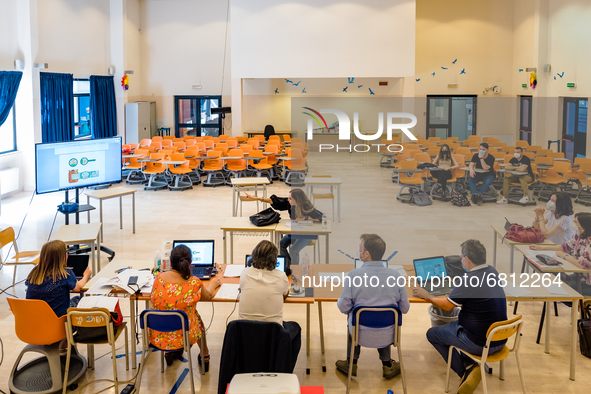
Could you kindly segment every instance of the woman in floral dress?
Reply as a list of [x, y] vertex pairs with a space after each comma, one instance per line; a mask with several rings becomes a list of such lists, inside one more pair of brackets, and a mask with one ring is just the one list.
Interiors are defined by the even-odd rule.
[[[202, 322], [196, 308], [197, 302], [201, 300], [206, 301], [212, 299], [216, 289], [221, 283], [221, 277], [212, 278], [206, 288], [199, 278], [191, 276], [191, 251], [186, 245], [179, 245], [172, 250], [170, 258], [171, 262], [171, 270], [157, 274], [153, 286], [151, 296], [152, 309], [161, 310], [181, 310], [187, 313], [189, 320], [189, 334], [191, 346], [196, 343], [201, 347], [201, 335], [205, 335]], [[168, 367], [177, 359], [181, 359], [183, 354], [183, 337], [181, 331], [169, 332], [162, 332], [149, 330], [149, 341], [158, 348], [171, 351], [164, 353]], [[209, 368], [209, 351], [206, 343], [201, 351], [205, 365], [205, 373]], [[201, 353], [198, 359], [201, 360]]]

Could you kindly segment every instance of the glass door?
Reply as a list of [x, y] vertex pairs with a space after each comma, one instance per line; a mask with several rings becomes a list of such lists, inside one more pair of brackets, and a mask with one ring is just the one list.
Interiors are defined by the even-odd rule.
[[469, 137], [468, 136], [476, 134], [476, 96], [427, 96], [427, 137], [438, 137], [445, 140], [449, 137], [457, 137], [461, 142]]
[[563, 114], [562, 150], [566, 156], [572, 163], [576, 157], [586, 157], [586, 139], [587, 127], [588, 105], [588, 99], [584, 98], [564, 98]]
[[182, 137], [187, 135], [194, 136], [219, 136], [223, 130], [222, 129], [221, 117], [217, 114], [211, 114], [211, 109], [221, 107], [221, 96], [175, 96], [175, 133], [177, 137]]
[[531, 146], [531, 140], [532, 130], [531, 126], [532, 120], [532, 96], [520, 96], [520, 122], [518, 139], [527, 141]]

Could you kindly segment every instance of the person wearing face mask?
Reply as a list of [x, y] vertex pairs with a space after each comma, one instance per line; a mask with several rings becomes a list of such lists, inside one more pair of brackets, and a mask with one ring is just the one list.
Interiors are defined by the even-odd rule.
[[444, 199], [446, 198], [447, 188], [447, 181], [453, 178], [452, 170], [459, 168], [459, 165], [453, 156], [449, 147], [447, 144], [443, 144], [440, 149], [440, 151], [436, 158], [433, 160], [433, 164], [439, 168], [436, 170], [431, 170], [431, 174], [437, 179], [437, 181], [441, 188]]
[[[536, 250], [541, 250], [556, 251], [557, 256], [568, 261], [577, 267], [589, 270], [591, 270], [591, 213], [587, 212], [580, 212], [575, 214], [573, 222], [579, 231], [569, 240], [559, 245], [531, 245], [529, 249]], [[584, 282], [582, 285], [583, 295], [591, 296], [591, 275], [587, 273], [583, 274], [575, 274], [562, 278], [570, 285], [577, 288], [577, 281], [582, 279]]]
[[520, 175], [506, 174], [503, 184], [503, 189], [501, 197], [497, 202], [499, 204], [503, 204], [508, 203], [509, 189], [510, 184], [518, 181], [521, 185], [523, 193], [523, 197], [519, 201], [522, 205], [530, 201], [529, 197], [528, 184], [532, 182], [534, 178], [530, 160], [527, 156], [523, 155], [523, 147], [516, 147], [514, 151], [514, 156], [504, 168], [505, 170], [509, 170], [523, 172], [527, 172], [527, 175]]
[[[407, 313], [410, 307], [405, 288], [396, 286], [397, 272], [384, 266], [381, 260], [385, 252], [386, 245], [382, 238], [375, 234], [364, 234], [360, 236], [361, 240], [358, 251], [359, 258], [364, 262], [363, 267], [349, 271], [348, 278], [344, 282], [343, 290], [337, 304], [340, 311], [348, 316], [349, 334], [348, 338], [347, 359], [336, 361], [336, 369], [347, 375], [349, 369], [351, 346], [352, 311], [357, 307], [397, 306], [403, 314]], [[382, 365], [383, 378], [390, 379], [401, 373], [399, 363], [391, 359], [391, 349], [393, 326], [381, 328], [361, 327], [359, 334], [359, 344], [364, 347], [377, 348]], [[360, 345], [354, 349], [352, 376], [357, 376], [357, 362], [360, 352]], [[368, 278], [376, 277], [379, 281], [377, 286], [370, 285], [373, 279], [362, 280]], [[360, 286], [355, 286], [354, 283], [364, 283]]]
[[[462, 265], [467, 272], [461, 285], [454, 288], [447, 298], [433, 298], [425, 289], [419, 288], [413, 289], [413, 296], [422, 298], [439, 308], [450, 311], [456, 307], [461, 308], [457, 321], [451, 322], [442, 326], [429, 328], [426, 335], [428, 340], [441, 355], [447, 364], [450, 346], [454, 346], [475, 355], [481, 355], [486, 342], [488, 328], [496, 322], [507, 320], [507, 304], [503, 288], [498, 284], [498, 280], [488, 281], [487, 278], [498, 278], [498, 273], [494, 267], [486, 264], [486, 249], [478, 240], [468, 240], [461, 244], [461, 257]], [[454, 351], [452, 355], [451, 367], [461, 379], [457, 393], [465, 394], [474, 392], [481, 380], [480, 366], [476, 364], [469, 358]], [[507, 340], [490, 342], [489, 355], [503, 349]], [[482, 285], [478, 287], [470, 286], [472, 276], [478, 277]]]
[[[469, 175], [468, 180], [472, 202], [479, 205], [483, 202], [482, 194], [486, 192], [494, 181], [495, 177], [494, 165], [495, 161], [495, 157], [488, 153], [489, 146], [487, 142], [482, 142], [479, 147], [479, 152], [474, 155], [469, 166]], [[483, 170], [485, 172], [476, 172], [475, 169]], [[483, 184], [478, 185], [479, 181]]]
[[552, 195], [545, 208], [539, 206], [534, 209], [536, 216], [532, 226], [540, 229], [545, 238], [558, 245], [560, 245], [569, 240], [573, 237], [574, 232], [570, 225], [572, 220], [573, 210], [572, 199], [567, 193], [559, 192]]

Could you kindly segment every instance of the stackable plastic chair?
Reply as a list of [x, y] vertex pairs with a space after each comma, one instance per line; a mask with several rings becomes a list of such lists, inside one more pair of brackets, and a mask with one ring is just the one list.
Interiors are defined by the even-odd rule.
[[173, 147], [173, 140], [171, 139], [163, 139], [162, 142], [162, 148], [168, 147], [169, 148]]
[[135, 154], [141, 156], [130, 158], [129, 162], [126, 167], [129, 171], [126, 181], [128, 184], [132, 184], [143, 183], [147, 180], [143, 170], [145, 167], [144, 163], [139, 161], [149, 155], [149, 151], [146, 149], [136, 149]]
[[184, 151], [186, 148], [186, 144], [183, 140], [182, 142], [174, 142], [173, 147], [175, 153], [178, 152], [184, 152]]
[[[565, 175], [571, 172], [571, 163], [568, 161], [555, 161], [552, 167], [548, 168], [544, 176], [539, 177], [538, 180], [542, 186], [538, 193], [540, 200], [547, 201], [556, 190], [561, 190], [568, 180]], [[545, 191], [546, 189], [550, 189], [550, 191]]]
[[283, 175], [286, 185], [291, 186], [294, 182], [293, 177], [297, 178], [295, 182], [299, 184], [301, 183], [303, 184], [306, 171], [305, 160], [300, 149], [296, 148], [291, 148], [290, 150], [289, 157], [296, 159], [291, 161], [285, 161], [282, 177]]
[[[223, 160], [217, 159], [204, 159], [203, 163], [202, 171], [207, 174], [207, 178], [205, 182], [203, 182], [203, 186], [210, 187], [214, 187], [222, 185], [226, 183], [225, 177], [223, 169]], [[221, 157], [221, 152], [217, 151], [208, 151], [206, 156], [211, 157]]]
[[225, 169], [227, 177], [226, 178], [227, 183], [231, 185], [231, 177], [238, 178], [246, 176], [247, 164], [247, 160], [243, 159], [244, 155], [243, 151], [240, 149], [231, 149], [228, 153], [228, 157], [240, 157], [240, 159], [232, 160], [225, 160]]
[[279, 168], [278, 164], [278, 160], [276, 155], [280, 153], [280, 147], [277, 145], [269, 143], [265, 147], [264, 152], [267, 153], [273, 153], [272, 155], [268, 155], [267, 158], [267, 164], [271, 165], [272, 167], [271, 179], [278, 179]]
[[152, 137], [152, 142], [162, 142], [163, 138], [162, 136], [156, 136]]
[[201, 160], [196, 158], [201, 156], [201, 152], [199, 152], [199, 148], [197, 144], [187, 148], [184, 153], [185, 159], [189, 160], [189, 167], [192, 172], [188, 174], [192, 181], [192, 185], [197, 185], [201, 183], [200, 169], [201, 165]]
[[176, 166], [172, 164], [168, 164], [168, 171], [172, 176], [173, 179], [169, 185], [169, 190], [176, 190], [181, 191], [194, 188], [192, 186], [193, 182], [189, 175], [194, 171], [190, 167], [190, 161], [185, 158], [185, 153], [173, 153], [171, 156], [171, 161], [186, 161], [186, 163]]
[[[160, 160], [156, 162], [146, 162], [146, 167], [142, 172], [150, 176], [147, 184], [144, 188], [144, 190], [156, 190], [166, 188], [168, 184], [165, 171], [167, 167], [159, 161], [164, 160], [166, 154], [162, 153], [152, 153], [149, 159]], [[159, 177], [163, 180], [158, 181]]]
[[272, 173], [273, 165], [268, 164], [266, 155], [265, 157], [262, 150], [252, 150], [249, 155], [250, 158], [262, 158], [257, 162], [253, 161], [249, 164], [251, 169], [258, 177], [262, 177], [262, 173], [266, 173], [270, 181], [272, 181]]
[[223, 134], [218, 137], [218, 138], [220, 142], [224, 142], [228, 140], [230, 136]]
[[142, 139], [139, 144], [139, 146], [140, 148], [147, 147], [151, 144], [151, 139]]
[[[398, 173], [398, 183], [401, 187], [397, 196], [397, 200], [401, 200], [406, 201], [414, 191], [415, 193], [420, 186], [420, 190], [424, 190], [424, 184], [425, 182], [422, 177], [424, 172], [413, 172], [409, 177], [404, 173]], [[413, 160], [403, 160], [405, 161], [400, 161], [398, 169], [399, 171], [410, 170], [417, 170], [417, 161]], [[408, 188], [410, 193], [403, 195], [403, 190]]]
[[12, 226], [0, 231], [0, 250], [11, 243], [14, 249], [15, 255], [5, 260], [2, 259], [2, 255], [0, 252], [0, 267], [4, 269], [4, 266], [13, 266], [13, 276], [12, 287], [15, 287], [17, 268], [18, 266], [29, 265], [36, 266], [39, 262], [40, 251], [29, 251], [19, 252], [15, 237], [15, 233]]

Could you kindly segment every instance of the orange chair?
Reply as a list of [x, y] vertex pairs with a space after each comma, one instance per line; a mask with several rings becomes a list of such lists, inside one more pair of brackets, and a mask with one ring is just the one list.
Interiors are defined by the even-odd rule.
[[221, 152], [222, 156], [224, 157], [228, 156], [229, 149], [230, 149], [227, 143], [221, 142], [217, 144], [216, 144], [213, 150]]
[[[168, 164], [168, 173], [172, 176], [172, 180], [168, 187], [172, 191], [181, 191], [189, 189], [192, 189], [192, 181], [189, 174], [194, 171], [190, 168], [190, 162], [185, 157], [185, 153], [173, 153], [170, 157], [171, 161], [185, 161], [185, 163], [180, 165]], [[187, 179], [184, 181], [182, 180]]]
[[162, 142], [163, 138], [162, 136], [156, 136], [152, 137], [152, 142]]
[[130, 147], [131, 151], [134, 151], [139, 148], [139, 144], [133, 143], [129, 143], [131, 144], [126, 144]]
[[175, 152], [184, 152], [184, 151], [186, 148], [186, 144], [183, 140], [183, 142], [174, 142], [173, 147], [173, 148]]
[[207, 174], [207, 178], [203, 185], [203, 186], [208, 187], [214, 187], [222, 185], [225, 185], [226, 182], [223, 170], [223, 160], [218, 159], [221, 157], [221, 152], [211, 150], [213, 151], [207, 151], [207, 157], [217, 157], [210, 159], [204, 159], [203, 163], [202, 171]]
[[[130, 170], [127, 177], [126, 182], [129, 184], [144, 183], [146, 180], [146, 178], [142, 171], [145, 167], [144, 163], [139, 161], [140, 160], [147, 157], [149, 153], [148, 149], [138, 149], [133, 153], [140, 156], [130, 158], [129, 164], [127, 164], [126, 169]], [[137, 176], [141, 174], [141, 179]]]
[[267, 158], [267, 164], [268, 164], [272, 166], [272, 170], [271, 179], [276, 179], [279, 177], [277, 176], [278, 170], [278, 160], [276, 155], [279, 154], [280, 150], [279, 146], [274, 144], [268, 143], [264, 150], [265, 153], [273, 153], [272, 155], [268, 155]]
[[196, 136], [190, 135], [187, 135], [183, 136], [184, 141], [186, 142], [191, 140], [195, 140]]
[[206, 137], [198, 136], [193, 139], [198, 143], [203, 142], [204, 142], [205, 138]]
[[248, 138], [244, 136], [239, 136], [234, 138], [238, 139], [237, 140], [239, 144], [243, 144], [247, 142]]
[[165, 148], [167, 149], [163, 149], [159, 152], [157, 153], [161, 153], [164, 154], [164, 160], [171, 160], [170, 156], [174, 153], [177, 153], [171, 148]]
[[191, 169], [191, 173], [189, 173], [189, 177], [190, 177], [193, 185], [197, 185], [201, 183], [201, 178], [199, 170], [201, 166], [201, 161], [198, 157], [202, 156], [199, 151], [199, 147], [196, 145], [194, 145], [189, 147], [185, 150], [184, 155], [185, 159], [189, 160], [189, 168]]
[[520, 140], [516, 141], [516, 147], [522, 147], [526, 148], [529, 147], [529, 143], [525, 140]]
[[4, 268], [4, 266], [14, 266], [12, 287], [15, 286], [17, 267], [24, 265], [38, 265], [40, 251], [35, 251], [19, 252], [16, 241], [14, 229], [12, 227], [8, 227], [0, 232], [0, 250], [11, 243], [14, 249], [15, 255], [5, 260], [2, 259], [2, 255], [0, 252], [0, 269]]
[[[32, 392], [28, 386], [29, 380], [25, 377], [30, 374], [29, 368], [41, 363], [46, 363], [44, 367], [37, 366], [35, 376], [35, 384], [45, 385], [46, 393], [53, 393], [61, 391], [63, 386], [62, 366], [60, 354], [60, 343], [66, 340], [66, 315], [57, 317], [49, 305], [44, 300], [8, 298], [7, 300], [14, 317], [16, 334], [19, 339], [27, 344], [18, 356], [10, 374], [8, 387], [11, 392]], [[71, 351], [77, 367], [71, 369], [67, 385], [72, 385], [85, 375], [88, 365], [86, 359], [78, 353], [75, 347]], [[30, 361], [19, 367], [20, 362], [25, 354], [31, 352], [38, 353], [43, 356]]]
[[265, 138], [264, 135], [258, 135], [254, 136], [254, 138], [259, 140], [261, 144], [265, 142]]
[[238, 146], [238, 141], [234, 138], [230, 138], [225, 141], [230, 149], [236, 149]]
[[184, 138], [176, 138], [176, 137], [172, 139], [173, 143], [184, 142]]
[[260, 141], [258, 139], [252, 138], [247, 141], [247, 144], [252, 146], [255, 149], [259, 149], [260, 145]]
[[273, 176], [272, 171], [273, 166], [267, 163], [267, 158], [261, 150], [253, 150], [249, 155], [249, 159], [256, 158], [262, 158], [258, 161], [250, 160], [249, 166], [251, 170], [256, 173], [257, 177], [261, 177], [264, 171], [271, 182]]
[[230, 136], [226, 135], [223, 134], [218, 137], [220, 142], [224, 142], [228, 140]]
[[162, 142], [162, 147], [173, 147], [173, 143], [172, 139], [163, 139]]
[[[302, 184], [304, 179], [306, 170], [305, 161], [302, 153], [300, 149], [296, 148], [291, 148], [288, 154], [288, 157], [294, 160], [284, 162], [284, 166], [282, 175], [284, 178], [286, 185], [291, 186], [293, 183]], [[294, 183], [292, 179], [295, 176], [297, 179]]]
[[457, 154], [452, 154], [453, 157], [458, 164], [458, 168], [451, 170], [452, 174], [452, 178], [447, 180], [448, 188], [448, 194], [444, 196], [443, 194], [438, 192], [438, 184], [436, 181], [433, 185], [430, 192], [430, 196], [435, 200], [448, 201], [451, 197], [451, 189], [455, 188], [458, 181], [458, 179], [462, 179], [465, 175], [465, 170], [461, 170], [461, 168], [465, 167], [465, 159], [463, 155], [455, 153]]
[[[166, 188], [168, 185], [168, 183], [165, 171], [166, 169], [166, 165], [160, 162], [165, 159], [165, 153], [151, 153], [150, 156], [150, 160], [157, 160], [153, 161], [146, 162], [146, 167], [142, 172], [150, 176], [147, 184], [144, 188], [144, 190], [156, 190]], [[162, 178], [162, 181], [157, 181], [158, 178]]]
[[557, 158], [565, 158], [565, 156], [563, 152], [551, 152], [547, 154], [548, 157], [552, 157], [556, 159]]
[[[424, 184], [425, 182], [422, 177], [423, 175], [423, 171], [417, 172], [413, 172], [405, 173], [404, 170], [417, 170], [417, 161], [413, 160], [406, 160], [400, 162], [398, 170], [399, 172], [398, 183], [401, 187], [398, 194], [396, 198], [401, 201], [405, 202], [409, 201], [412, 195], [418, 191], [418, 186], [420, 186], [421, 190], [424, 190]], [[410, 192], [403, 195], [403, 190], [408, 188]]]
[[282, 134], [283, 140], [285, 142], [291, 142], [291, 135], [287, 134]]
[[392, 183], [393, 182], [397, 181], [398, 177], [398, 173], [397, 170], [399, 167], [401, 162], [405, 161], [405, 160], [410, 158], [410, 153], [413, 152], [405, 149], [401, 153], [397, 154], [395, 158], [396, 162], [393, 163], [389, 166], [393, 167], [392, 179]]
[[200, 137], [204, 139], [204, 142], [205, 140], [209, 140], [213, 138], [212, 136], [206, 135], [204, 136]]
[[220, 144], [220, 141], [219, 137], [211, 137], [209, 140], [213, 141], [214, 145], [214, 146], [218, 144], [219, 142]]
[[437, 142], [441, 141], [441, 138], [439, 137], [428, 137], [427, 140], [431, 142]]
[[142, 147], [148, 147], [151, 143], [152, 142], [151, 139], [142, 139], [140, 143], [139, 144], [140, 149]]
[[173, 136], [167, 135], [169, 136], [164, 136], [162, 137], [164, 141], [165, 140], [170, 140], [171, 142], [173, 141], [175, 137]]
[[148, 149], [150, 152], [151, 153], [155, 153], [162, 149], [162, 143], [160, 142], [155, 142], [153, 141], [148, 148]]
[[252, 145], [245, 144], [241, 144], [239, 147], [245, 154], [249, 153], [254, 149]]
[[591, 191], [590, 176], [585, 174], [591, 173], [591, 163], [587, 162], [581, 162], [579, 169], [579, 191], [576, 197], [575, 202], [581, 203], [585, 205], [589, 205], [591, 201], [590, 199], [591, 195]]
[[203, 143], [205, 146], [206, 150], [212, 150], [214, 148], [214, 144], [213, 140], [209, 139], [205, 140], [204, 139]]
[[225, 165], [226, 177], [227, 183], [231, 185], [231, 177], [234, 176], [234, 178], [239, 178], [242, 176], [246, 176], [247, 164], [247, 160], [244, 159], [244, 152], [240, 149], [230, 149], [228, 153], [228, 157], [239, 157], [240, 159], [225, 160]]
[[[547, 201], [556, 190], [561, 189], [565, 185], [568, 180], [566, 177], [566, 174], [570, 173], [572, 169], [570, 161], [555, 161], [552, 167], [548, 168], [544, 176], [538, 178], [538, 182], [542, 183], [542, 188], [538, 191], [538, 195], [543, 201]], [[550, 193], [544, 193], [544, 191], [547, 187], [551, 189]]]
[[186, 147], [192, 146], [196, 144], [197, 140], [196, 142], [195, 138], [191, 138], [193, 139], [188, 139], [185, 141]]

